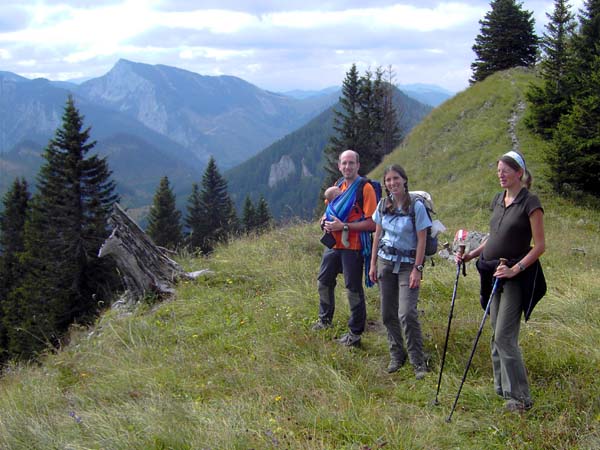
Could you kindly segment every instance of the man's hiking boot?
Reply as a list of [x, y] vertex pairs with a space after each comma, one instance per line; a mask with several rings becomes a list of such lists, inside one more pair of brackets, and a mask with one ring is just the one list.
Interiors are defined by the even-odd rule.
[[396, 358], [392, 358], [389, 363], [387, 367], [387, 373], [394, 373], [398, 371], [404, 364], [405, 360], [398, 359]]
[[332, 324], [329, 322], [325, 322], [321, 320], [319, 320], [312, 326], [312, 330], [315, 331], [319, 331], [327, 329], [332, 327]]
[[361, 341], [361, 336], [353, 333], [350, 330], [349, 332], [345, 334], [340, 338], [337, 341], [339, 344], [350, 347], [355, 346], [359, 346]]

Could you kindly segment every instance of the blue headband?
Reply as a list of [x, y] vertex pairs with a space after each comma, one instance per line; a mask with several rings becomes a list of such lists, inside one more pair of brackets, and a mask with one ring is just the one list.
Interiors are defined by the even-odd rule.
[[515, 161], [523, 170], [526, 170], [526, 167], [525, 162], [522, 156], [518, 153], [514, 151], [510, 151], [502, 155], [509, 157]]

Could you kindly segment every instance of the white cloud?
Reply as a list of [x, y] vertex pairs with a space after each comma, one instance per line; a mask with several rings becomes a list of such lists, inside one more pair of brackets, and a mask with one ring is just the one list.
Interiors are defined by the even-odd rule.
[[247, 58], [253, 56], [255, 52], [252, 50], [232, 50], [215, 48], [205, 47], [195, 47], [191, 48], [184, 48], [179, 54], [180, 58], [188, 60], [193, 60], [199, 58], [213, 59], [216, 61], [231, 60], [237, 58]]
[[424, 51], [428, 53], [435, 54], [444, 54], [445, 52], [444, 50], [435, 48], [431, 48], [429, 49], [425, 49]]
[[68, 44], [81, 47], [90, 45], [92, 49], [113, 46], [146, 30], [155, 20], [156, 13], [147, 8], [147, 3], [142, 0], [129, 0], [119, 5], [100, 6], [93, 9], [89, 8], [76, 8], [63, 4], [52, 6], [37, 4], [28, 6], [31, 16], [31, 20], [27, 28], [7, 33], [0, 34], [0, 42], [7, 42], [47, 46]]
[[233, 33], [238, 32], [249, 27], [256, 26], [259, 22], [258, 18], [251, 14], [233, 11], [219, 10], [195, 10], [197, 11], [164, 13], [157, 17], [154, 25], [160, 25], [168, 27], [177, 28], [197, 29], [200, 30], [205, 29], [215, 33]]
[[[102, 75], [120, 58], [152, 64], [167, 64], [206, 74], [228, 74], [238, 76], [267, 89], [317, 88], [341, 83], [348, 68], [355, 62], [361, 71], [379, 65], [393, 65], [401, 82], [425, 81], [457, 91], [467, 86], [470, 73], [470, 64], [474, 58], [471, 47], [480, 27], [479, 22], [490, 8], [488, 0], [403, 0], [371, 0], [367, 2], [356, 0], [291, 0], [286, 2], [270, 0], [205, 0], [198, 2], [179, 0], [115, 0], [99, 2], [88, 0], [21, 0], [4, 21], [7, 25], [0, 28], [0, 57], [4, 68], [25, 75], [22, 68], [27, 67], [52, 79], [63, 79], [71, 73], [86, 77]], [[543, 28], [546, 13], [553, 9], [553, 0], [529, 0], [524, 9], [534, 9], [538, 30]], [[580, 6], [584, 0], [574, 0]]]
[[194, 53], [190, 48], [180, 51], [179, 56], [181, 59], [188, 60], [194, 59]]
[[262, 65], [260, 64], [248, 64], [246, 67], [247, 71], [251, 73], [255, 73], [259, 72], [262, 68]]
[[478, 19], [486, 8], [474, 7], [464, 3], [442, 3], [434, 8], [425, 8], [411, 5], [399, 4], [381, 8], [370, 8], [350, 9], [342, 11], [292, 11], [266, 14], [262, 19], [265, 23], [276, 27], [310, 29], [350, 25], [370, 29], [386, 28], [425, 31], [439, 30], [454, 28]]
[[28, 59], [30, 60], [21, 60], [16, 63], [21, 67], [32, 67], [36, 66], [37, 61], [33, 59]]

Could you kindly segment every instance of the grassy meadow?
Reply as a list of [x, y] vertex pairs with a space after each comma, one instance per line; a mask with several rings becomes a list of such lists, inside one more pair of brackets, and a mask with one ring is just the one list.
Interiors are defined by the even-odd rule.
[[[547, 187], [541, 155], [545, 146], [522, 127], [524, 89], [533, 79], [532, 73], [517, 70], [496, 74], [438, 107], [384, 163], [401, 163], [408, 171], [410, 188], [428, 190], [433, 196], [438, 217], [449, 228], [443, 239], [451, 241], [457, 228], [487, 232], [490, 200], [498, 189], [494, 163], [516, 138], [534, 175], [534, 189], [544, 204], [547, 250], [542, 259], [549, 291], [521, 329], [521, 344], [530, 378], [534, 407], [525, 414], [504, 412], [504, 402], [494, 393], [489, 348], [490, 330], [487, 322], [451, 422], [446, 422], [483, 314], [478, 300], [479, 278], [472, 262], [460, 279], [438, 405], [433, 405], [456, 268], [454, 264], [437, 257], [435, 266], [427, 265], [419, 304], [426, 348], [432, 359], [432, 373], [417, 382], [410, 365], [391, 375], [384, 372], [388, 362], [386, 335], [380, 320], [377, 287], [367, 290], [368, 324], [361, 348], [343, 348], [333, 340], [345, 332], [348, 310], [341, 276], [336, 294], [338, 304], [333, 328], [319, 332], [310, 331], [318, 312], [316, 277], [323, 248], [317, 223], [298, 223], [229, 243], [207, 258], [180, 257], [181, 264], [189, 271], [210, 268], [213, 273], [192, 281], [180, 282], [175, 297], [155, 304], [143, 304], [128, 313], [107, 310], [92, 328], [73, 328], [70, 345], [45, 356], [39, 364], [15, 364], [7, 367], [0, 381], [0, 449], [592, 449], [600, 448], [600, 258], [600, 211], [595, 207], [554, 196]], [[370, 175], [380, 179], [382, 167]]]

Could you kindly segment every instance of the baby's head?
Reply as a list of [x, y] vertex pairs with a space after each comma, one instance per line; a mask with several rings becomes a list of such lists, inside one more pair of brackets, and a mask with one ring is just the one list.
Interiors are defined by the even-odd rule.
[[328, 188], [327, 188], [324, 193], [324, 198], [329, 202], [331, 202], [342, 193], [342, 190], [337, 186], [333, 186]]

